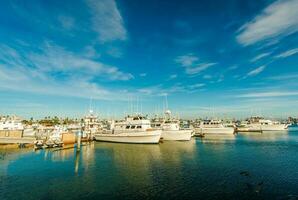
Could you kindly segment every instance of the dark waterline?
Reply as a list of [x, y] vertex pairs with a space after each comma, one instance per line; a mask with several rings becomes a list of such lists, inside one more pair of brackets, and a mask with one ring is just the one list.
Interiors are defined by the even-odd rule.
[[165, 142], [158, 145], [141, 145], [102, 143], [92, 143], [84, 145], [78, 155], [74, 149], [70, 149], [58, 151], [48, 150], [33, 151], [32, 149], [0, 150], [0, 199], [101, 199], [146, 199], [298, 199], [298, 128], [292, 128], [287, 132], [280, 132], [239, 134], [235, 137], [226, 138], [204, 139], [194, 138], [188, 142]]

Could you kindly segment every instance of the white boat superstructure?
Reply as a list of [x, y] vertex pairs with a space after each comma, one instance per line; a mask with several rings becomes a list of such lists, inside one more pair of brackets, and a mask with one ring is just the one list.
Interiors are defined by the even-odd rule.
[[237, 124], [236, 131], [239, 132], [262, 132], [261, 127], [262, 126], [256, 126], [252, 124], [251, 124], [247, 121], [242, 121], [238, 126]]
[[83, 133], [82, 137], [85, 138], [90, 137], [88, 138], [93, 138], [95, 134], [101, 132], [102, 130], [102, 125], [98, 119], [98, 117], [92, 112], [94, 111], [90, 109], [89, 112], [89, 114], [84, 117], [83, 122]]
[[287, 130], [288, 128], [288, 124], [283, 124], [277, 121], [265, 120], [261, 120], [259, 121], [260, 125], [262, 131], [272, 131]]
[[101, 133], [96, 133], [94, 138], [98, 141], [114, 142], [125, 143], [140, 143], [145, 144], [149, 143], [153, 144], [155, 143], [159, 143], [159, 142], [161, 135], [161, 130], [156, 130], [152, 129], [151, 125], [150, 120], [145, 117], [141, 115], [136, 115], [132, 116], [127, 116], [124, 121], [121, 121], [113, 123], [111, 127], [111, 130], [105, 130]]
[[180, 121], [171, 117], [171, 111], [169, 110], [168, 109], [165, 113], [165, 117], [161, 119], [153, 121], [153, 128], [159, 130], [157, 129], [162, 130], [161, 137], [162, 140], [166, 140], [185, 141], [189, 141], [191, 138], [193, 130], [189, 129], [181, 129], [180, 125]]
[[195, 133], [198, 135], [204, 136], [211, 135], [233, 135], [234, 133], [234, 128], [232, 127], [225, 127], [222, 122], [221, 120], [216, 120], [212, 119], [210, 120], [204, 120], [200, 122], [199, 126], [195, 128]]
[[24, 130], [24, 127], [21, 121], [21, 119], [15, 116], [8, 116], [6, 117], [1, 117], [0, 122], [0, 130]]
[[264, 131], [278, 131], [287, 130], [289, 125], [290, 124], [285, 124], [278, 122], [280, 121], [275, 121], [267, 119], [265, 119], [261, 117], [250, 117], [252, 118], [248, 119], [248, 123], [247, 123], [250, 128], [250, 129]]

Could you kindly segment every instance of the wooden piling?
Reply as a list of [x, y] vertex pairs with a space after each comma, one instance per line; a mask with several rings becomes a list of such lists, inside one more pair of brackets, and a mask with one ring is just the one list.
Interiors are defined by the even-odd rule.
[[78, 135], [77, 142], [77, 151], [80, 151], [81, 143], [81, 131], [79, 131], [77, 137]]

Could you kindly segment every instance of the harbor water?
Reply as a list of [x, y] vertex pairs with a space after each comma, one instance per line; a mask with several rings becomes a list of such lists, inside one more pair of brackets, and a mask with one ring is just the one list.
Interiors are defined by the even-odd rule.
[[62, 150], [56, 149], [41, 150], [35, 151], [30, 148], [14, 149], [0, 148], [0, 200], [21, 199], [119, 199], [231, 199], [298, 199], [298, 128], [290, 128], [283, 132], [249, 133], [238, 134], [234, 137], [194, 138], [188, 142], [164, 142], [157, 145], [143, 145], [108, 143], [94, 142], [83, 144], [79, 152], [72, 148]]

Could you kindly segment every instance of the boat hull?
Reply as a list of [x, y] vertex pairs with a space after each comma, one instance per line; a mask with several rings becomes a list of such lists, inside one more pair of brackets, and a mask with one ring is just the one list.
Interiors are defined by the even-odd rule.
[[283, 124], [276, 124], [274, 125], [261, 125], [261, 130], [264, 131], [278, 131], [287, 130], [288, 126], [289, 125]]
[[172, 141], [188, 141], [190, 140], [192, 136], [192, 132], [194, 131], [190, 130], [163, 130], [161, 134], [161, 139], [167, 141], [167, 140]]
[[117, 134], [107, 133], [96, 134], [95, 136], [95, 140], [98, 141], [109, 142], [122, 143], [126, 143], [145, 144], [158, 144], [161, 136], [161, 132], [160, 130], [156, 130], [154, 131], [149, 131], [131, 132], [115, 133]]
[[234, 128], [228, 127], [224, 127], [226, 128], [196, 128], [195, 131], [197, 135], [233, 135], [234, 133]]
[[237, 130], [237, 132], [262, 132], [262, 131], [260, 127], [259, 128], [255, 127], [257, 128], [251, 127], [238, 127]]

